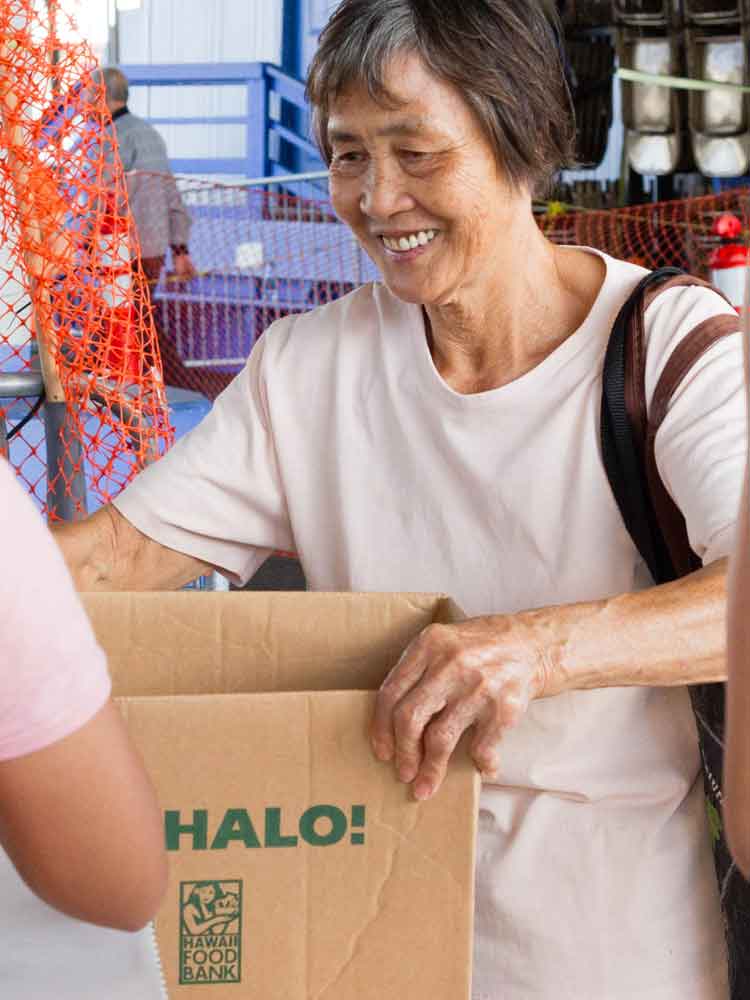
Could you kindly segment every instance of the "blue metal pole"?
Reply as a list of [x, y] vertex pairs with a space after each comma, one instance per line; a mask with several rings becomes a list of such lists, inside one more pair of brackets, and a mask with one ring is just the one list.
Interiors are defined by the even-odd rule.
[[[297, 79], [301, 79], [306, 71], [304, 55], [305, 31], [303, 4], [309, 0], [284, 0], [282, 38], [282, 67], [285, 73]], [[281, 124], [300, 134], [304, 127], [305, 114], [298, 108], [287, 106], [282, 113]], [[287, 149], [287, 162], [282, 165], [292, 172], [299, 172], [304, 169], [303, 158], [299, 150], [292, 146]]]
[[246, 176], [264, 176], [270, 172], [270, 161], [267, 154], [269, 128], [268, 81], [264, 65], [259, 63], [253, 65], [253, 73], [247, 78], [247, 112], [248, 118], [246, 136]]
[[301, 78], [305, 69], [303, 65], [303, 12], [301, 6], [301, 0], [284, 0], [283, 7], [282, 36], [282, 67], [286, 73], [294, 77]]

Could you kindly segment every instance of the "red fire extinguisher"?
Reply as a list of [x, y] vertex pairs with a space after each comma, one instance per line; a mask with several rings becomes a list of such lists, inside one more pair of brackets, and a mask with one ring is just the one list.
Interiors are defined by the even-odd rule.
[[738, 312], [744, 308], [745, 284], [745, 275], [750, 257], [750, 252], [742, 241], [742, 222], [738, 217], [730, 213], [725, 213], [717, 218], [712, 228], [712, 233], [723, 241], [712, 250], [709, 259], [709, 278], [712, 284], [726, 296]]

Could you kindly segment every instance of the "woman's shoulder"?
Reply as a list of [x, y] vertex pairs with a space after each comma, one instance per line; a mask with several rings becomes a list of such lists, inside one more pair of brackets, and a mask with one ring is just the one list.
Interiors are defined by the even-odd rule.
[[[736, 311], [723, 295], [703, 280], [686, 275], [685, 283], [669, 283], [664, 289], [648, 296], [644, 316], [646, 341], [650, 351], [664, 350], [669, 353], [686, 336], [696, 327], [712, 317], [727, 315], [736, 317]], [[605, 288], [614, 301], [623, 302], [650, 271], [639, 262], [613, 257], [599, 250], [592, 250], [606, 262], [607, 270]]]
[[693, 283], [669, 285], [655, 295], [647, 305], [644, 316], [644, 330], [649, 352], [662, 351], [670, 354], [683, 339], [716, 318], [728, 316], [735, 320], [739, 331], [740, 321], [736, 310], [721, 293], [699, 279]]
[[[644, 329], [646, 344], [646, 386], [649, 399], [658, 380], [678, 347], [689, 338], [707, 338], [723, 330], [725, 335], [709, 348], [697, 354], [691, 371], [694, 375], [698, 370], [708, 366], [719, 357], [724, 357], [729, 371], [735, 366], [742, 371], [742, 344], [740, 319], [736, 311], [719, 292], [709, 286], [696, 284], [671, 287], [658, 294], [645, 310]], [[727, 324], [725, 317], [733, 321]]]

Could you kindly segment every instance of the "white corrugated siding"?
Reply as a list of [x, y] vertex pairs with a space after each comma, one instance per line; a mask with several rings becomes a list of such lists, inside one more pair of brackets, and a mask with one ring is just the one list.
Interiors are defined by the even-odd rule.
[[[120, 63], [155, 64], [251, 62], [260, 61], [280, 64], [282, 39], [282, 0], [144, 0], [141, 10], [119, 12], [119, 59]], [[240, 116], [247, 114], [246, 89], [241, 86], [195, 86], [139, 88], [133, 89], [130, 105], [134, 113], [152, 117], [207, 117], [208, 125], [160, 125], [171, 158], [242, 157], [245, 150], [245, 128], [233, 125], [211, 126], [210, 119], [217, 115]]]
[[119, 12], [119, 58], [122, 63], [237, 62], [267, 61], [279, 64], [281, 55], [282, 0], [144, 0], [140, 10]]

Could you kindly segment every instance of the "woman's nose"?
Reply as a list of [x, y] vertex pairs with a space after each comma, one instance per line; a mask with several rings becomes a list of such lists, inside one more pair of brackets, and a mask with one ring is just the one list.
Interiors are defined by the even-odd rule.
[[363, 186], [360, 198], [360, 210], [372, 219], [383, 221], [387, 220], [399, 212], [407, 211], [413, 207], [413, 200], [409, 194], [400, 170], [394, 167], [372, 162], [363, 178]]

